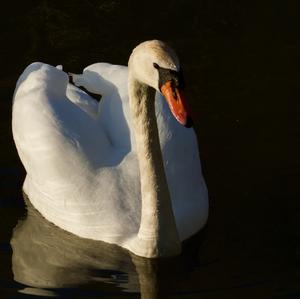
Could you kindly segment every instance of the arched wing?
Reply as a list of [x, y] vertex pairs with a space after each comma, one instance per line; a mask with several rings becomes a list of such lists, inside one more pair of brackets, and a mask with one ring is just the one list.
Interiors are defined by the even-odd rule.
[[41, 63], [33, 63], [26, 68], [18, 81], [14, 95], [12, 127], [14, 139], [21, 159], [29, 176], [46, 192], [54, 187], [59, 189], [66, 184], [74, 184], [80, 175], [82, 181], [93, 171], [111, 161], [111, 152], [110, 143], [104, 130], [95, 120], [67, 98], [66, 93], [68, 81], [67, 74], [49, 65]]

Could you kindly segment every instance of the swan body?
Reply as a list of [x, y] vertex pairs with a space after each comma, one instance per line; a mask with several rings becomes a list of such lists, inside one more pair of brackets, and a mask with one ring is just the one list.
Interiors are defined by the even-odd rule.
[[161, 80], [157, 65], [165, 72], [170, 69], [170, 75], [179, 71], [179, 63], [176, 54], [161, 41], [149, 41], [141, 44], [134, 50], [130, 58], [128, 67], [101, 63], [97, 63], [86, 68], [81, 75], [72, 75], [75, 85], [82, 86], [94, 93], [101, 94], [102, 98], [99, 104], [85, 92], [68, 82], [68, 75], [60, 69], [46, 64], [37, 62], [28, 66], [18, 80], [14, 94], [12, 126], [14, 139], [20, 158], [27, 172], [23, 188], [33, 205], [44, 217], [58, 226], [79, 236], [115, 244], [128, 249], [138, 255], [146, 257], [168, 256], [180, 253], [180, 242], [193, 235], [205, 225], [208, 214], [208, 202], [206, 186], [202, 175], [197, 142], [193, 129], [187, 129], [179, 123], [183, 114], [178, 115], [179, 122], [173, 116], [165, 99], [160, 92], [159, 81]]

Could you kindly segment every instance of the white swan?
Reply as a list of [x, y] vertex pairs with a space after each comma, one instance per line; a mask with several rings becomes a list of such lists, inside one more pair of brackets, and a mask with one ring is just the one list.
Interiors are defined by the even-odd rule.
[[103, 96], [99, 104], [84, 92], [69, 83], [67, 74], [57, 68], [41, 63], [34, 63], [28, 66], [18, 80], [14, 96], [12, 127], [16, 146], [27, 173], [23, 188], [33, 204], [45, 218], [62, 228], [82, 237], [113, 243], [128, 249], [137, 255], [147, 257], [170, 256], [180, 253], [180, 242], [194, 234], [205, 225], [208, 214], [208, 202], [206, 186], [202, 176], [196, 137], [194, 131], [183, 126], [191, 126], [186, 105], [181, 93], [181, 79], [178, 59], [174, 51], [161, 41], [154, 40], [142, 43], [135, 48], [130, 57], [128, 67], [100, 63], [87, 67], [81, 75], [72, 75], [75, 83]]

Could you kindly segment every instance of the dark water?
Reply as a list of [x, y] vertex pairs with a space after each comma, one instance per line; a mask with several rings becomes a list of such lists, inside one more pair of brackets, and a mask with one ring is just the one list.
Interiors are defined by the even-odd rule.
[[[140, 1], [82, 1], [9, 1], [1, 10], [0, 60], [1, 64], [0, 93], [0, 138], [1, 142], [0, 173], [0, 298], [26, 298], [42, 296], [57, 296], [72, 298], [300, 298], [300, 278], [299, 127], [299, 98], [296, 94], [299, 77], [296, 56], [299, 51], [299, 33], [297, 1], [275, 1], [247, 4], [240, 1]], [[26, 212], [21, 188], [25, 173], [16, 153], [11, 134], [11, 98], [16, 80], [26, 65], [33, 61], [41, 61], [56, 65], [63, 64], [66, 70], [78, 72], [91, 63], [99, 61], [126, 64], [131, 49], [140, 42], [152, 38], [158, 38], [166, 41], [176, 49], [184, 68], [187, 86], [186, 93], [195, 114], [195, 128], [199, 140], [204, 172], [210, 195], [210, 215], [208, 225], [203, 232], [185, 244], [183, 253], [179, 258], [154, 261], [139, 259], [116, 247], [97, 242], [84, 241], [54, 227], [42, 218], [31, 208]]]

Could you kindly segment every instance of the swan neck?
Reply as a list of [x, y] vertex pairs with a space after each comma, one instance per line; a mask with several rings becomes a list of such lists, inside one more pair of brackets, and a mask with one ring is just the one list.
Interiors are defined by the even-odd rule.
[[155, 112], [155, 90], [147, 85], [140, 82], [134, 78], [129, 74], [129, 98], [136, 144], [136, 149], [139, 163], [142, 205], [140, 226], [138, 234], [138, 239], [147, 240], [150, 253], [141, 253], [141, 255], [150, 255], [159, 256], [163, 251], [163, 255], [172, 255], [177, 254], [180, 250], [180, 244], [174, 216], [166, 177], [164, 169], [162, 154], [160, 146], [158, 130]]
[[139, 83], [138, 81], [134, 81], [132, 85], [132, 91], [130, 99], [130, 104], [133, 118], [135, 139], [136, 139], [136, 148], [139, 162], [142, 196], [142, 201], [146, 198], [150, 198], [153, 200], [152, 204], [156, 201], [166, 197], [170, 201], [170, 197], [164, 169], [162, 155], [160, 147], [155, 111], [155, 104], [154, 100], [155, 94], [155, 90], [147, 85]]

